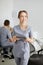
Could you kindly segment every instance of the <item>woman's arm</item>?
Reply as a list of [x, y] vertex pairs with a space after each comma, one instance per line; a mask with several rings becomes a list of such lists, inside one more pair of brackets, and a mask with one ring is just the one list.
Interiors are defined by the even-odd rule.
[[8, 41], [13, 42], [13, 38], [9, 38]]
[[16, 36], [13, 36], [13, 41], [15, 42], [21, 38], [17, 38]]
[[29, 37], [25, 39], [26, 42], [33, 43], [34, 41], [34, 39], [33, 38], [29, 38]]

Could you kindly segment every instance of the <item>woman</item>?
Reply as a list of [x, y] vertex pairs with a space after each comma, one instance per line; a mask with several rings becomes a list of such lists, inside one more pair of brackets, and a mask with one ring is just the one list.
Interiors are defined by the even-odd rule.
[[31, 28], [29, 27], [28, 29], [28, 15], [27, 11], [23, 10], [19, 11], [18, 15], [19, 21], [19, 25], [14, 26], [13, 38], [15, 42], [13, 50], [13, 54], [15, 58], [16, 64], [19, 65], [27, 65], [28, 61], [30, 57], [30, 50], [29, 43], [32, 43], [33, 41], [32, 35], [31, 32]]

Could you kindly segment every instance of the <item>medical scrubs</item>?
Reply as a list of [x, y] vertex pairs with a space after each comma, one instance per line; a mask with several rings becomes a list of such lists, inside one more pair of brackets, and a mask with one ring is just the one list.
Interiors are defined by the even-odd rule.
[[13, 54], [15, 58], [16, 64], [19, 65], [27, 65], [28, 61], [30, 57], [30, 49], [29, 42], [24, 41], [24, 39], [28, 38], [26, 37], [31, 37], [32, 33], [31, 32], [31, 28], [30, 27], [26, 30], [22, 30], [19, 25], [18, 25], [14, 26], [14, 28], [13, 37], [15, 35], [20, 38], [19, 40], [14, 43]]
[[4, 47], [9, 47], [14, 45], [14, 43], [9, 41], [10, 38], [12, 38], [10, 31], [4, 27], [2, 27], [1, 30], [1, 46]]

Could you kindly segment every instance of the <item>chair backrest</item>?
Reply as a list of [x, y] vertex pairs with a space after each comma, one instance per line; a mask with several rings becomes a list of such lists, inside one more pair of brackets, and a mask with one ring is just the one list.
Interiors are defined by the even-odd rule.
[[30, 43], [29, 46], [30, 44], [30, 53], [34, 52], [35, 50], [34, 46]]
[[40, 38], [40, 34], [37, 32], [33, 32], [33, 37], [38, 40]]

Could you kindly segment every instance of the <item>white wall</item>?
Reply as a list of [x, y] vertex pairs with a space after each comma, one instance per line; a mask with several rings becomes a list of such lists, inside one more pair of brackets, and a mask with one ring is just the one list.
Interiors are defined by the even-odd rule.
[[2, 26], [5, 19], [9, 19], [11, 23], [12, 26], [13, 24], [12, 17], [13, 5], [13, 0], [0, 0], [0, 26]]
[[13, 28], [14, 24], [17, 24], [18, 23], [17, 14], [18, 11], [23, 9], [27, 10], [30, 14], [29, 21], [29, 23], [32, 27], [34, 31], [38, 31], [41, 35], [43, 38], [43, 0], [0, 0], [0, 27], [3, 23], [3, 22], [6, 18], [10, 20], [11, 21], [11, 25]]

